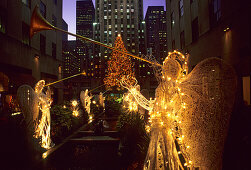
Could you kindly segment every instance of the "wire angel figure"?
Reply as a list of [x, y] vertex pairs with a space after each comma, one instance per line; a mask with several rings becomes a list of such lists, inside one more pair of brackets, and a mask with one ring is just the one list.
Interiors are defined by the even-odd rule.
[[93, 117], [93, 115], [91, 115], [91, 100], [93, 97], [91, 94], [89, 97], [88, 93], [88, 89], [84, 90], [86, 91], [81, 91], [80, 95], [80, 99], [83, 107], [85, 108], [87, 112], [89, 117], [89, 121], [92, 121]]
[[103, 107], [104, 109], [105, 107], [105, 97], [103, 97], [103, 93], [101, 92], [100, 91], [99, 98], [99, 105]]
[[45, 80], [41, 80], [36, 84], [35, 88], [35, 92], [31, 87], [27, 85], [23, 85], [18, 88], [17, 94], [20, 105], [23, 111], [27, 127], [31, 131], [32, 131], [34, 137], [36, 138], [40, 138], [41, 140], [41, 147], [42, 147], [46, 149], [52, 148], [53, 144], [50, 137], [50, 125], [51, 121], [50, 114], [50, 108], [52, 101], [51, 96], [51, 92], [49, 88], [47, 88], [47, 90], [44, 89], [45, 85]]
[[148, 100], [136, 90], [135, 85], [131, 86], [122, 80], [121, 83], [135, 98], [138, 104], [148, 110], [150, 115], [149, 120], [149, 126], [146, 127], [146, 130], [151, 132], [150, 142], [144, 166], [144, 170], [163, 169], [190, 169], [195, 168], [212, 170], [222, 169], [222, 156], [224, 147], [224, 143], [227, 133], [230, 115], [233, 107], [236, 85], [236, 76], [233, 68], [218, 58], [209, 58], [202, 61], [188, 75], [188, 68], [187, 66], [188, 58], [179, 52], [174, 51], [173, 53], [170, 53], [163, 63], [162, 67], [158, 68], [153, 65], [155, 71], [155, 75], [160, 82], [155, 92], [155, 98], [152, 102]]

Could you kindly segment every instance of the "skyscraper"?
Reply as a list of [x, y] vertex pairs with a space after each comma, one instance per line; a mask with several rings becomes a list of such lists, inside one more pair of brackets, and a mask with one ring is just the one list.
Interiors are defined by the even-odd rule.
[[[80, 0], [76, 2], [76, 32], [79, 36], [80, 35], [90, 38], [93, 38], [93, 26], [95, 11], [94, 6], [92, 0]], [[91, 43], [83, 41], [79, 39], [77, 39], [76, 44], [76, 50], [78, 55], [81, 60], [81, 71], [87, 73], [87, 75], [90, 75], [89, 70], [88, 72], [89, 60], [93, 55], [93, 46]]]
[[167, 34], [166, 15], [166, 11], [164, 11], [164, 6], [149, 6], [147, 10], [145, 18], [146, 26], [146, 30], [147, 48], [147, 52], [148, 54], [152, 54], [159, 62], [163, 62], [163, 61], [167, 55]]
[[[96, 11], [94, 27], [95, 28], [94, 39], [101, 42], [106, 44], [113, 45], [116, 38], [118, 34], [121, 34], [124, 43], [127, 50], [128, 51], [134, 54], [146, 54], [145, 33], [145, 23], [143, 20], [143, 0], [96, 0]], [[104, 77], [106, 69], [105, 63], [109, 58], [111, 51], [102, 47], [95, 46], [95, 53], [93, 61], [93, 64], [97, 70], [93, 72], [93, 76], [99, 78]], [[139, 74], [138, 66], [140, 61], [133, 59], [134, 67], [136, 75], [140, 75]]]

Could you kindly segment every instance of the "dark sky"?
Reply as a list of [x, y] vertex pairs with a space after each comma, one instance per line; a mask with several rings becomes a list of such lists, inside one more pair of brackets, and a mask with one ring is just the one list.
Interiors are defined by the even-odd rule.
[[[63, 17], [66, 22], [67, 22], [68, 26], [68, 31], [72, 33], [76, 33], [76, 0], [63, 0]], [[165, 6], [165, 0], [143, 0], [144, 4], [144, 15], [146, 11], [148, 6]], [[70, 37], [69, 35], [69, 39], [71, 40], [76, 38], [73, 37]], [[94, 5], [95, 4], [95, 0], [93, 0]]]

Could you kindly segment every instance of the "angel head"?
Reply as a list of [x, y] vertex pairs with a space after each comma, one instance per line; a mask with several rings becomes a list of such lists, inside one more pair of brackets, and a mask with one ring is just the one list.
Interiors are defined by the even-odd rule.
[[187, 72], [187, 59], [182, 53], [175, 51], [168, 55], [163, 63], [162, 70], [162, 74], [163, 78], [170, 80], [176, 81], [174, 80], [176, 80], [180, 77], [182, 73]]
[[181, 66], [178, 61], [171, 58], [167, 57], [163, 63], [162, 70], [162, 74], [164, 77], [165, 78], [173, 80], [175, 80], [180, 76], [181, 70]]

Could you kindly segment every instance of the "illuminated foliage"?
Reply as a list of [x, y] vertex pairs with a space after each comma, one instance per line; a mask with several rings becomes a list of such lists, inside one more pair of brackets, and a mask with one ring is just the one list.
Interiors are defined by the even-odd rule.
[[[120, 79], [121, 81], [122, 77], [126, 77], [126, 82], [129, 84], [134, 84], [134, 73], [132, 70], [132, 65], [130, 57], [126, 55], [114, 50], [111, 55], [111, 59], [108, 62], [108, 74], [107, 74], [105, 79], [104, 80], [105, 85], [109, 88], [114, 86], [121, 87], [120, 83]], [[115, 42], [115, 48], [121, 51], [126, 51], [126, 50], [123, 43], [122, 38], [119, 34]]]

